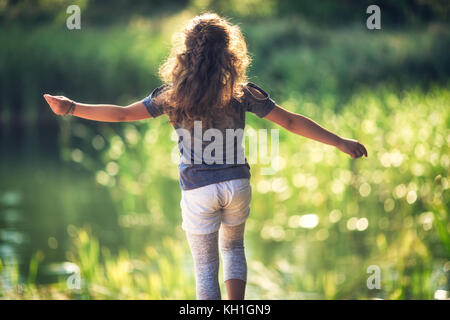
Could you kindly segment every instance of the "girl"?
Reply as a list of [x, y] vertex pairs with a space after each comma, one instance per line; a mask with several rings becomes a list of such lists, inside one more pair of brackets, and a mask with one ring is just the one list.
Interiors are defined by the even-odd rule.
[[[218, 280], [219, 258], [219, 246], [221, 252], [225, 283], [229, 299], [244, 299], [247, 276], [247, 267], [243, 243], [245, 223], [248, 216], [251, 197], [250, 172], [239, 138], [231, 141], [227, 138], [219, 139], [221, 133], [244, 128], [246, 111], [267, 119], [296, 134], [333, 146], [355, 158], [368, 155], [365, 147], [356, 140], [342, 138], [325, 129], [307, 117], [287, 111], [275, 103], [264, 90], [254, 83], [247, 81], [246, 70], [250, 63], [246, 44], [239, 27], [214, 13], [205, 13], [190, 20], [182, 32], [175, 34], [173, 48], [167, 60], [158, 70], [164, 84], [154, 89], [148, 97], [127, 106], [107, 105], [93, 105], [76, 102], [62, 96], [43, 95], [56, 115], [71, 115], [90, 120], [112, 122], [133, 121], [167, 115], [179, 136], [179, 146], [181, 154], [179, 168], [180, 175], [182, 227], [186, 234], [194, 261], [197, 299], [221, 299]], [[211, 135], [198, 135], [196, 126], [202, 129], [214, 129], [214, 142]], [[237, 161], [238, 157], [246, 161]]]

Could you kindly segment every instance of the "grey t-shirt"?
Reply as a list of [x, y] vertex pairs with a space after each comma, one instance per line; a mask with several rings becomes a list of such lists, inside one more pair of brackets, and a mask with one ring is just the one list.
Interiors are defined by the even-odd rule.
[[[184, 190], [194, 189], [211, 184], [234, 179], [250, 178], [250, 168], [245, 157], [245, 152], [242, 144], [244, 136], [245, 118], [245, 112], [252, 112], [262, 119], [274, 108], [275, 103], [264, 90], [252, 82], [248, 82], [243, 88], [244, 94], [241, 100], [232, 99], [229, 106], [214, 113], [208, 126], [202, 126], [201, 122], [189, 123], [185, 122], [173, 124], [178, 136], [178, 146], [181, 154], [179, 166], [180, 178], [180, 187]], [[149, 96], [142, 100], [150, 115], [155, 118], [164, 114], [164, 108], [156, 103], [154, 98], [170, 84], [163, 84], [153, 90]], [[256, 97], [247, 87], [258, 90], [265, 98]]]

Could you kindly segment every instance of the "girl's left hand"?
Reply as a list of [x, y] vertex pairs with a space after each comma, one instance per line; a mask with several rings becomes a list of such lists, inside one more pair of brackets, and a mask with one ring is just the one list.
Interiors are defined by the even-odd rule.
[[72, 102], [71, 100], [63, 96], [53, 96], [48, 94], [44, 94], [44, 97], [52, 110], [55, 114], [60, 115], [65, 115], [69, 109]]
[[338, 145], [337, 144], [337, 148], [343, 152], [348, 154], [353, 158], [355, 159], [360, 157], [364, 155], [367, 157], [367, 151], [365, 147], [360, 143], [357, 140], [349, 139], [342, 138]]

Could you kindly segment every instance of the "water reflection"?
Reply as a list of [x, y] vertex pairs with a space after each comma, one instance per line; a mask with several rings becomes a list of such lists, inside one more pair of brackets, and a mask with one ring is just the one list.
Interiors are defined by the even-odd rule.
[[[68, 166], [59, 160], [52, 160], [49, 156], [36, 153], [32, 162], [28, 161], [18, 151], [18, 154], [9, 153], [7, 158], [2, 157], [0, 164], [0, 220], [0, 295], [7, 295], [7, 291], [14, 295], [19, 293], [19, 287], [30, 281], [38, 283], [52, 283], [70, 275], [74, 273], [74, 265], [67, 262], [66, 254], [70, 247], [69, 235], [66, 225], [70, 226], [88, 224], [97, 229], [99, 225], [103, 232], [99, 232], [104, 243], [115, 249], [122, 240], [112, 206], [107, 193], [96, 190], [95, 182], [85, 173], [81, 173], [75, 168]], [[105, 215], [113, 219], [105, 220]], [[40, 162], [41, 156], [46, 161]], [[92, 210], [85, 210], [86, 206]]]
[[26, 238], [23, 232], [13, 229], [20, 219], [19, 211], [14, 207], [20, 205], [22, 198], [21, 194], [16, 191], [8, 191], [0, 194], [0, 208], [4, 209], [0, 211], [0, 265], [1, 269], [0, 278], [1, 289], [10, 290], [17, 279], [18, 275], [16, 271], [18, 264], [22, 261], [22, 257], [18, 254], [23, 250], [23, 246]]

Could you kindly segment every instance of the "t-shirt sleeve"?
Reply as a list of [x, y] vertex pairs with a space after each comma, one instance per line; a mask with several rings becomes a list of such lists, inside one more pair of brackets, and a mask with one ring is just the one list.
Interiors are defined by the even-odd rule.
[[167, 85], [168, 84], [164, 84], [154, 89], [150, 94], [150, 95], [143, 99], [142, 102], [145, 106], [150, 115], [154, 118], [158, 117], [164, 113], [163, 107], [157, 104], [154, 99]]
[[[252, 82], [248, 82], [244, 87], [244, 106], [246, 111], [251, 112], [255, 114], [261, 118], [265, 117], [275, 106], [276, 104], [274, 100], [270, 98], [269, 94], [261, 88]], [[261, 93], [263, 97], [257, 96], [250, 91], [249, 87], [255, 89]]]

